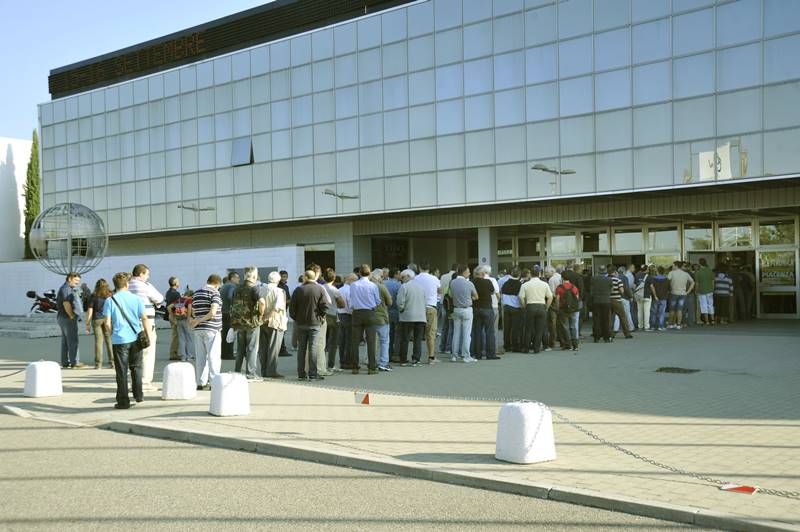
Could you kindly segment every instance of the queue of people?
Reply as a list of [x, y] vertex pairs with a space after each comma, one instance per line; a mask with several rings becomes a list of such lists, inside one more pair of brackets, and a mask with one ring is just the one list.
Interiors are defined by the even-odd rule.
[[[118, 389], [116, 408], [129, 408], [127, 374], [130, 370], [134, 401], [141, 401], [143, 391], [154, 390], [153, 375], [156, 352], [155, 308], [165, 305], [172, 332], [169, 359], [195, 363], [197, 390], [209, 390], [212, 378], [220, 372], [222, 359], [233, 359], [235, 371], [244, 373], [249, 381], [286, 378], [278, 372], [278, 357], [291, 355], [286, 346], [290, 318], [294, 324], [290, 341], [297, 357], [296, 371], [298, 380], [321, 380], [342, 371], [371, 374], [394, 371], [394, 365], [414, 367], [439, 363], [441, 353], [452, 362], [473, 363], [480, 360], [500, 360], [506, 352], [537, 353], [558, 347], [575, 352], [581, 351], [581, 325], [591, 319], [593, 342], [612, 342], [620, 331], [625, 338], [633, 338], [633, 332], [677, 330], [692, 324], [715, 325], [728, 323], [737, 308], [748, 318], [746, 302], [735, 289], [747, 279], [746, 271], [738, 272], [738, 284], [726, 270], [712, 270], [703, 258], [697, 265], [676, 261], [668, 273], [662, 265], [599, 266], [593, 275], [578, 263], [555, 267], [512, 268], [495, 279], [488, 264], [474, 268], [456, 263], [444, 274], [426, 262], [408, 265], [405, 269], [377, 268], [364, 263], [342, 277], [330, 268], [309, 263], [293, 292], [289, 288], [287, 271], [270, 271], [263, 282], [256, 267], [245, 267], [243, 280], [236, 271], [223, 277], [211, 273], [202, 289], [180, 291], [180, 279], [171, 276], [165, 296], [149, 282], [150, 270], [144, 263], [113, 276], [113, 289], [105, 279], [98, 280], [93, 291], [83, 294], [78, 273], [70, 273], [58, 293], [58, 322], [62, 329], [62, 366], [68, 368], [78, 367], [77, 323], [85, 307], [87, 332], [95, 334], [95, 368], [101, 369], [105, 348], [109, 367], [116, 370]], [[366, 359], [362, 361], [361, 346], [365, 347]]]

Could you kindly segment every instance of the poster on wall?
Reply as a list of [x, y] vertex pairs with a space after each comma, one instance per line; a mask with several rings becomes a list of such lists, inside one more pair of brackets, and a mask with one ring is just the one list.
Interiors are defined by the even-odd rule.
[[760, 252], [760, 278], [762, 286], [796, 286], [796, 276], [795, 251], [770, 251], [770, 252]]

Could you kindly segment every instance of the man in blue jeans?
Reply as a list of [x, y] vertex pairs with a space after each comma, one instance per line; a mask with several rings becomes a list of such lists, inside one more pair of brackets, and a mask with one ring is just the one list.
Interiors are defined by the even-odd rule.
[[61, 342], [61, 364], [63, 368], [74, 368], [83, 366], [78, 359], [78, 322], [82, 313], [82, 306], [80, 298], [76, 294], [76, 289], [80, 283], [81, 277], [77, 272], [70, 272], [66, 277], [66, 281], [60, 288], [57, 295], [57, 321], [62, 333]]
[[[297, 358], [298, 380], [323, 380], [325, 376], [319, 375], [317, 368], [317, 354], [313, 347], [319, 334], [328, 309], [328, 297], [323, 287], [316, 282], [317, 276], [316, 272], [308, 269], [303, 276], [303, 284], [294, 290], [290, 304], [289, 313], [297, 330], [298, 345]], [[308, 360], [305, 359], [308, 352]]]
[[131, 276], [126, 272], [121, 272], [114, 275], [113, 282], [117, 293], [105, 300], [103, 311], [105, 318], [105, 327], [112, 330], [112, 347], [115, 366], [117, 390], [115, 409], [128, 409], [131, 405], [129, 396], [127, 372], [130, 368], [133, 397], [137, 403], [143, 401], [142, 378], [143, 352], [137, 345], [137, 336], [142, 329], [149, 330], [150, 325], [142, 299], [128, 291], [128, 282]]
[[473, 282], [478, 295], [477, 306], [477, 320], [478, 324], [477, 337], [478, 342], [477, 349], [477, 359], [495, 360], [500, 358], [496, 355], [495, 349], [496, 343], [495, 338], [494, 325], [495, 313], [492, 307], [492, 299], [498, 297], [493, 284], [488, 278], [488, 270], [485, 266], [480, 266], [475, 269], [475, 275]]

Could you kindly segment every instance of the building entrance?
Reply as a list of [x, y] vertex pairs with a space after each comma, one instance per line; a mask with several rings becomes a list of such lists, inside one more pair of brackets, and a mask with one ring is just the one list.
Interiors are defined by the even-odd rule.
[[312, 263], [314, 263], [320, 266], [323, 273], [328, 268], [335, 268], [335, 251], [332, 245], [324, 245], [306, 245], [304, 251], [304, 267]]

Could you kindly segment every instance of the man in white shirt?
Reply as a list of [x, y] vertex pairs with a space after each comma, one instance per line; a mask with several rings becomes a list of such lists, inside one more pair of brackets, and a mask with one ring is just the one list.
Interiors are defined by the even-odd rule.
[[532, 342], [534, 354], [540, 352], [546, 326], [546, 316], [553, 299], [553, 295], [548, 284], [539, 278], [539, 270], [533, 269], [531, 280], [522, 285], [519, 295], [521, 305], [525, 307], [525, 336], [523, 353], [527, 353]]
[[156, 342], [157, 338], [155, 326], [155, 306], [161, 304], [164, 300], [164, 296], [149, 282], [150, 270], [145, 264], [137, 264], [133, 269], [131, 278], [128, 284], [128, 290], [133, 294], [139, 297], [143, 302], [148, 323], [147, 331], [150, 338], [150, 346], [143, 351], [142, 386], [143, 391], [150, 391], [158, 389], [152, 383], [154, 372], [154, 367], [156, 355]]
[[426, 322], [425, 335], [426, 345], [428, 352], [428, 364], [436, 364], [435, 351], [435, 341], [437, 329], [437, 309], [438, 297], [442, 292], [441, 284], [439, 279], [429, 273], [430, 269], [430, 263], [423, 260], [420, 264], [420, 273], [415, 277], [415, 281], [423, 285], [425, 291], [426, 313]]

